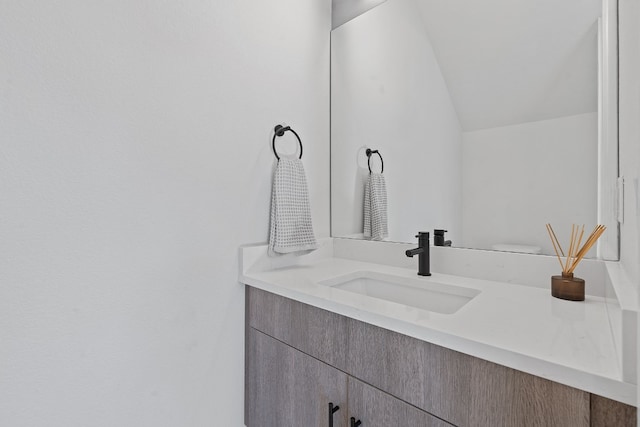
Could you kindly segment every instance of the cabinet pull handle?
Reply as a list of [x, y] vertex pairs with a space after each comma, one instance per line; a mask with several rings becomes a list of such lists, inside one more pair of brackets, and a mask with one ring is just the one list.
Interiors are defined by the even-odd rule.
[[329, 404], [329, 418], [328, 416], [329, 421], [328, 425], [329, 427], [333, 427], [333, 414], [339, 410], [341, 408], [337, 405], [334, 405], [331, 401]]
[[357, 427], [361, 425], [361, 420], [357, 420], [353, 417], [351, 417], [350, 420], [350, 427]]

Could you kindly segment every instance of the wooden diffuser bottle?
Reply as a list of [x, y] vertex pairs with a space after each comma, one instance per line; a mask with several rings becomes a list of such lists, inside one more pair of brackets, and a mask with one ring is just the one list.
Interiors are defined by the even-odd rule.
[[[584, 224], [581, 229], [576, 225], [572, 225], [571, 235], [568, 254], [565, 254], [550, 224], [546, 224], [547, 230], [551, 239], [556, 254], [562, 270], [562, 275], [551, 276], [551, 290], [552, 296], [557, 298], [574, 301], [584, 301], [585, 297], [585, 281], [579, 277], [574, 277], [573, 272], [579, 263], [596, 242], [605, 230], [606, 226], [600, 225], [596, 226], [583, 245], [581, 246], [584, 233]], [[563, 262], [561, 258], [561, 255], [567, 259]]]

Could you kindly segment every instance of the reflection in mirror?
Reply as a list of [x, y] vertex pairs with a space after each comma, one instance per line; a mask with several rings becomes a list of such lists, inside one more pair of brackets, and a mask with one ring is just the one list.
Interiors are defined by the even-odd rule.
[[519, 245], [521, 250], [554, 254], [544, 225], [551, 222], [563, 240], [574, 222], [594, 227], [598, 219], [598, 61], [599, 19], [602, 13], [602, 0], [567, 0], [487, 1], [389, 0], [332, 31], [331, 100], [332, 236], [363, 238], [363, 190], [369, 172], [365, 150], [371, 148], [382, 152], [387, 191], [389, 241], [414, 242], [417, 231], [449, 230], [446, 237], [454, 246], [484, 249], [499, 249], [501, 245]]
[[332, 0], [332, 29], [342, 25], [350, 20], [375, 7], [387, 0]]

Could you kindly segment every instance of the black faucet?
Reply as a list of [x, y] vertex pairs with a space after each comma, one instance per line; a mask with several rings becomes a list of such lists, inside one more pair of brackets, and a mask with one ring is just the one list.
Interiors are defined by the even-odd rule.
[[448, 230], [438, 229], [434, 229], [434, 246], [449, 246], [453, 245], [451, 240], [447, 240], [445, 241], [444, 235], [447, 231]]
[[425, 276], [430, 276], [430, 264], [429, 241], [429, 232], [418, 232], [417, 238], [418, 238], [419, 247], [415, 249], [407, 250], [406, 252], [406, 256], [411, 257], [415, 255], [419, 255], [418, 270], [418, 275]]

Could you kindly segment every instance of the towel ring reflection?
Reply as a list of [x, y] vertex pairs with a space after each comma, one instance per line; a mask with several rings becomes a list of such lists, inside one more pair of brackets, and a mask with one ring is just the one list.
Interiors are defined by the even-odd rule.
[[384, 169], [384, 164], [383, 159], [379, 151], [380, 150], [372, 150], [368, 148], [366, 151], [366, 154], [368, 158], [368, 164], [369, 172], [372, 173], [370, 162], [370, 161], [372, 154], [378, 154], [379, 157], [381, 162], [381, 172], [379, 173], [383, 173]]
[[290, 131], [295, 135], [298, 140], [300, 149], [299, 159], [303, 158], [302, 157], [303, 151], [303, 146], [300, 138], [298, 134], [292, 129], [288, 126], [285, 127], [281, 125], [276, 125], [274, 129], [274, 135], [272, 141], [272, 145], [273, 151], [277, 159], [280, 160], [280, 158], [276, 150], [275, 145], [276, 137], [282, 137], [286, 131]]

